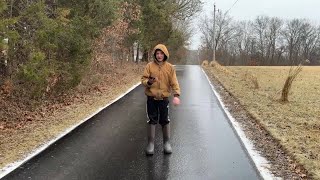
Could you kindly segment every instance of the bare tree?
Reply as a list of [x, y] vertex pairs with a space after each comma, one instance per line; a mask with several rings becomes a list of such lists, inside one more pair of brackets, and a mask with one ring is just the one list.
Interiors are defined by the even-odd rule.
[[229, 16], [221, 12], [217, 15], [216, 28], [216, 40], [215, 38], [216, 47], [212, 48], [213, 42], [212, 36], [213, 32], [213, 18], [209, 17], [203, 18], [200, 25], [200, 29], [202, 33], [202, 49], [206, 51], [207, 55], [207, 59], [211, 59], [211, 55], [214, 48], [217, 52], [217, 56], [220, 63], [228, 65], [297, 65], [303, 60], [309, 59], [311, 65], [320, 64], [320, 28], [313, 25], [308, 21], [304, 19], [295, 19], [287, 21], [274, 17], [259, 16], [252, 22], [248, 21], [236, 22]]
[[258, 39], [259, 44], [258, 48], [259, 50], [259, 54], [262, 60], [262, 62], [265, 62], [266, 58], [267, 46], [266, 48], [267, 40], [267, 28], [270, 21], [270, 18], [266, 16], [258, 16], [255, 20], [253, 24], [254, 30], [256, 34], [256, 39]]
[[319, 37], [320, 33], [318, 29], [310, 24], [309, 22], [305, 22], [302, 28], [301, 47], [301, 56], [303, 59], [303, 60], [312, 58], [311, 55], [315, 53], [316, 48], [319, 44]]
[[236, 64], [248, 64], [248, 62], [250, 55], [254, 53], [254, 51], [251, 47], [252, 36], [250, 32], [250, 27], [251, 29], [250, 23], [245, 21], [240, 21], [242, 22], [237, 22], [234, 26], [234, 36], [231, 41], [230, 50], [234, 56], [238, 56], [238, 58]]
[[206, 57], [208, 59], [212, 59], [213, 45], [213, 19], [209, 19], [208, 17], [204, 17], [204, 18], [200, 20], [200, 24], [199, 27], [200, 31], [202, 34], [201, 40], [203, 45], [207, 52], [208, 51], [212, 53], [207, 54]]
[[[213, 50], [219, 51], [218, 55], [220, 59], [220, 63], [224, 63], [221, 61], [225, 61], [227, 58], [224, 60], [220, 58], [224, 57], [226, 56], [222, 55], [226, 52], [229, 47], [229, 41], [231, 41], [234, 35], [235, 31], [235, 29], [232, 23], [232, 18], [227, 14], [220, 11], [217, 15], [216, 20], [215, 35], [216, 33], [215, 39], [213, 40], [213, 33], [214, 29], [213, 24], [213, 16], [208, 18], [208, 17], [203, 18], [201, 21], [200, 26], [200, 30], [203, 35], [202, 37], [202, 41], [211, 52], [208, 56], [208, 59], [212, 59], [212, 55]], [[214, 40], [215, 42], [215, 47], [213, 47], [213, 42]]]
[[281, 30], [283, 25], [283, 21], [278, 18], [271, 18], [269, 22], [269, 25], [267, 35], [267, 51], [266, 58], [268, 61], [268, 65], [273, 65], [275, 61], [276, 52], [277, 44], [278, 39], [279, 41]]
[[289, 63], [294, 64], [295, 64], [296, 61], [298, 57], [300, 48], [301, 41], [304, 23], [303, 20], [298, 19], [294, 19], [290, 21], [287, 21], [285, 29], [283, 31], [283, 35], [286, 41], [288, 54], [288, 59]]
[[216, 37], [215, 41], [216, 41], [215, 45], [216, 45], [215, 49], [226, 49], [226, 47], [225, 47], [230, 40], [231, 40], [235, 29], [232, 23], [232, 19], [228, 14], [224, 13], [221, 11], [220, 10], [216, 18]]
[[182, 20], [185, 20], [190, 18], [195, 14], [201, 10], [202, 3], [201, 0], [170, 0], [173, 2], [171, 2], [174, 8], [172, 9], [176, 12], [174, 13], [175, 18]]

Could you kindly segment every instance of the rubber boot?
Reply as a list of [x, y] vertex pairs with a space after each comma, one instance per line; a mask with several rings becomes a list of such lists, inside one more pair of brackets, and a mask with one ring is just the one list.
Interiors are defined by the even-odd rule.
[[163, 143], [164, 153], [167, 154], [171, 154], [172, 152], [172, 148], [170, 142], [170, 124], [166, 124], [168, 125], [163, 126], [162, 130], [163, 132]]
[[154, 148], [155, 132], [155, 125], [149, 124], [147, 130], [148, 140], [148, 144], [145, 151], [146, 151], [146, 155], [153, 155], [154, 153]]

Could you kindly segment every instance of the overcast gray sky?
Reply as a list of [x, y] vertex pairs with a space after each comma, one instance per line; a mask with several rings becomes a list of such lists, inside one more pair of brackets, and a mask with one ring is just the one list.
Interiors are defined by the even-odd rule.
[[212, 14], [213, 10], [213, 5], [215, 1], [216, 3], [217, 9], [221, 9], [224, 13], [232, 7], [233, 8], [228, 12], [233, 18], [235, 20], [253, 20], [259, 15], [266, 15], [272, 17], [279, 17], [284, 19], [303, 18], [309, 19], [314, 24], [320, 25], [320, 0], [239, 0], [233, 7], [232, 6], [237, 0], [202, 0], [203, 4], [203, 10], [198, 16], [195, 20], [193, 25], [195, 33], [190, 42], [191, 44], [190, 49], [197, 49], [200, 44], [200, 32], [197, 32], [199, 19], [201, 16], [208, 15]]

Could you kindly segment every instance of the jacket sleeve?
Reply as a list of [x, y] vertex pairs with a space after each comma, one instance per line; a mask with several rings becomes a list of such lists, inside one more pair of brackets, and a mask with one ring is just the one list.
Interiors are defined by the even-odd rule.
[[177, 79], [176, 72], [175, 68], [172, 66], [172, 73], [170, 83], [171, 87], [173, 91], [173, 95], [176, 96], [180, 96], [181, 92], [180, 91], [180, 87]]
[[141, 79], [141, 83], [146, 87], [150, 87], [152, 86], [148, 84], [148, 82], [150, 75], [150, 65], [148, 64], [145, 68]]

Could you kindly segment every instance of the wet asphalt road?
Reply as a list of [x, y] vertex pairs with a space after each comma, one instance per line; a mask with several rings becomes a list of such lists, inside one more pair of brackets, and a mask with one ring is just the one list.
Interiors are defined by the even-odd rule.
[[155, 153], [153, 157], [145, 157], [144, 150], [147, 143], [146, 130], [147, 117], [145, 112], [146, 100], [141, 85], [127, 95], [98, 114], [39, 155], [2, 179], [7, 180], [37, 179], [42, 180], [46, 179], [61, 180], [86, 179], [90, 180], [101, 179], [191, 179], [248, 180], [259, 179], [259, 176], [230, 125], [220, 106], [199, 66], [177, 66], [177, 73], [182, 92], [181, 100], [182, 104], [178, 107], [170, 106], [170, 115], [172, 130], [172, 137], [173, 155], [164, 155], [162, 149], [162, 135], [161, 128], [157, 126]]

